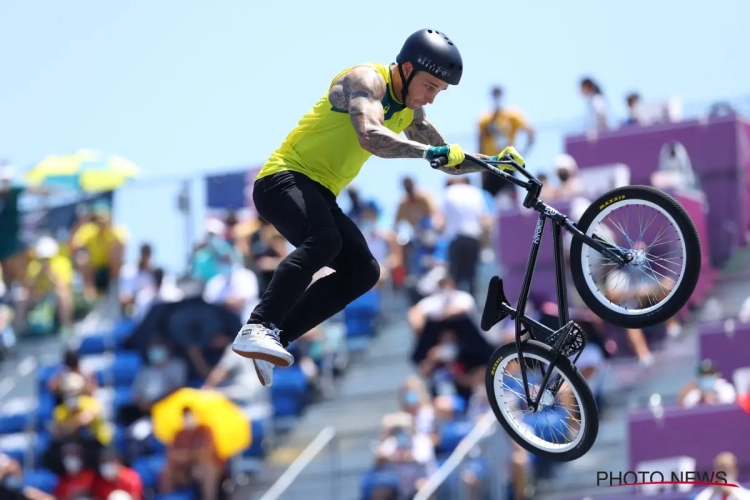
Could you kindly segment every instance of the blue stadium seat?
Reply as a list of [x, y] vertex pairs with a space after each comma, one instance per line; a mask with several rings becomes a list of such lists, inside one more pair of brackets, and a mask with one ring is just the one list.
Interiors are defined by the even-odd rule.
[[139, 475], [142, 480], [144, 488], [152, 488], [157, 485], [160, 474], [166, 459], [166, 455], [154, 455], [156, 456], [142, 457], [135, 460], [132, 467]]
[[274, 396], [272, 398], [272, 403], [274, 411], [274, 416], [278, 418], [282, 417], [299, 416], [302, 411], [302, 406], [297, 397], [286, 395]]
[[25, 454], [30, 451], [34, 453], [35, 459], [40, 459], [40, 458], [49, 445], [50, 441], [49, 433], [45, 432], [33, 433], [20, 432], [0, 437], [0, 452], [1, 452], [17, 460], [21, 463], [24, 463]]
[[132, 351], [122, 351], [116, 353], [111, 368], [114, 386], [131, 386], [137, 373], [140, 369], [143, 363], [139, 353]]
[[347, 332], [347, 337], [358, 337], [363, 336], [368, 337], [374, 335], [375, 331], [375, 321], [379, 313], [380, 307], [380, 293], [376, 290], [371, 290], [358, 298], [347, 306], [344, 311], [344, 315]]
[[95, 335], [88, 335], [82, 339], [78, 349], [78, 352], [80, 356], [99, 354], [104, 353], [107, 349], [108, 338], [103, 334], [97, 334]]
[[243, 457], [256, 458], [262, 458], [264, 455], [263, 441], [265, 436], [265, 426], [263, 421], [253, 420], [252, 423], [252, 445], [244, 451], [242, 455]]
[[459, 443], [471, 430], [475, 424], [471, 419], [456, 419], [454, 420], [445, 422], [440, 429], [440, 441], [436, 447], [436, 453], [438, 454], [451, 453]]
[[28, 424], [31, 417], [28, 413], [17, 413], [11, 414], [0, 415], [0, 435], [11, 434], [24, 431], [27, 424]]
[[190, 489], [185, 489], [179, 491], [167, 494], [157, 494], [152, 500], [194, 500], [197, 496], [197, 491]]
[[25, 487], [31, 487], [36, 488], [46, 493], [51, 494], [53, 493], [59, 481], [57, 475], [45, 469], [40, 469], [36, 470], [23, 470], [23, 483]]
[[285, 369], [276, 370], [274, 377], [274, 383], [271, 390], [272, 403], [274, 407], [274, 412], [277, 417], [288, 416], [296, 416], [300, 414], [307, 402], [307, 395], [308, 383], [304, 374], [298, 365], [294, 365]]
[[114, 393], [114, 397], [112, 403], [113, 410], [116, 412], [121, 408], [130, 404], [133, 402], [133, 392], [131, 386], [123, 386], [119, 387], [115, 387]]
[[122, 348], [125, 342], [130, 336], [138, 325], [136, 321], [130, 318], [125, 318], [120, 320], [114, 325], [112, 333], [116, 340], [117, 346], [118, 348]]
[[36, 423], [37, 429], [43, 428], [45, 424], [52, 419], [55, 406], [55, 398], [50, 392], [40, 393], [36, 415]]
[[63, 366], [59, 363], [58, 364], [39, 367], [37, 371], [37, 375], [38, 387], [39, 393], [48, 393], [48, 384], [53, 375]]
[[369, 499], [372, 495], [372, 490], [377, 487], [390, 487], [399, 490], [399, 482], [398, 477], [394, 472], [387, 470], [372, 470], [365, 473], [362, 478], [361, 487], [361, 497]]
[[453, 410], [454, 414], [458, 415], [459, 414], [463, 414], [466, 410], [467, 403], [465, 399], [455, 394], [452, 399], [453, 399]]

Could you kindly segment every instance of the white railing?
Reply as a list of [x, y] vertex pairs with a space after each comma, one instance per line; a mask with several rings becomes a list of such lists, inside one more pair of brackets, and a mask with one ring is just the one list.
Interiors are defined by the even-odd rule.
[[300, 474], [328, 444], [334, 437], [337, 431], [332, 427], [326, 427], [318, 434], [263, 496], [259, 500], [278, 500]]

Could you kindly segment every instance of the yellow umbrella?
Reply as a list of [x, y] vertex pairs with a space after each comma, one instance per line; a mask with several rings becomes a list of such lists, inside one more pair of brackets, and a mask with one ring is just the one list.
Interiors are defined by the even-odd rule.
[[218, 391], [183, 388], [155, 404], [152, 409], [152, 418], [154, 433], [157, 439], [166, 444], [170, 444], [176, 435], [183, 427], [182, 416], [184, 408], [189, 408], [196, 418], [197, 424], [209, 427], [213, 434], [219, 458], [228, 459], [249, 447], [252, 441], [251, 436], [251, 424], [240, 408]]
[[31, 168], [25, 177], [31, 185], [41, 185], [73, 188], [88, 192], [97, 192], [113, 190], [119, 188], [129, 180], [137, 177], [140, 173], [140, 169], [134, 164], [128, 160], [119, 156], [105, 155], [95, 151], [82, 149], [69, 156], [49, 156]]

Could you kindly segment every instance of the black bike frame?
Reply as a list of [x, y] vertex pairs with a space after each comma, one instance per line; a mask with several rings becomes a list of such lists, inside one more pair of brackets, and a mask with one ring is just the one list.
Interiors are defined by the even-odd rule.
[[[523, 383], [529, 408], [535, 412], [549, 380], [550, 375], [562, 354], [558, 351], [543, 377], [536, 401], [532, 400], [528, 386], [526, 371], [523, 355], [522, 336], [528, 332], [530, 339], [535, 339], [534, 328], [550, 336], [556, 332], [531, 318], [525, 317], [525, 309], [528, 299], [530, 288], [547, 219], [551, 219], [555, 266], [559, 327], [564, 328], [569, 323], [569, 314], [563, 250], [562, 228], [566, 229], [576, 238], [582, 239], [586, 244], [615, 261], [622, 264], [626, 263], [626, 256], [616, 248], [588, 236], [582, 232], [563, 214], [539, 200], [542, 184], [524, 168], [511, 160], [503, 160], [495, 162], [487, 162], [468, 156], [468, 160], [472, 161], [512, 183], [526, 189], [527, 193], [522, 206], [539, 212], [526, 271], [516, 309], [509, 308], [505, 311], [515, 320], [516, 341]], [[496, 167], [497, 164], [511, 165], [529, 181], [524, 181]]]

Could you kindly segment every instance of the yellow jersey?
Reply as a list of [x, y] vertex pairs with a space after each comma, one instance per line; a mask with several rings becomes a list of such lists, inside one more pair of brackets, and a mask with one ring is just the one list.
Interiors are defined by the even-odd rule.
[[[371, 154], [362, 148], [347, 111], [334, 108], [330, 102], [327, 92], [300, 121], [260, 170], [255, 180], [283, 171], [293, 171], [301, 173], [329, 189], [337, 196], [359, 173], [362, 167]], [[390, 66], [383, 64], [369, 63], [364, 65], [374, 68], [385, 80], [387, 87], [382, 103], [385, 113], [385, 126], [396, 134], [401, 132], [413, 121], [413, 111], [405, 107], [394, 94]], [[328, 91], [338, 79], [354, 67], [341, 71], [330, 83]]]
[[72, 243], [74, 247], [84, 247], [88, 252], [92, 266], [98, 268], [103, 268], [108, 266], [110, 262], [110, 253], [115, 243], [125, 244], [127, 239], [127, 231], [123, 228], [114, 226], [110, 226], [102, 229], [95, 223], [89, 222], [80, 226], [74, 234], [72, 238]]
[[[27, 267], [26, 279], [30, 282], [36, 282], [36, 286], [35, 290], [43, 294], [55, 292], [55, 287], [51, 280], [42, 275], [43, 261], [35, 257], [29, 263]], [[48, 264], [62, 286], [67, 287], [72, 284], [74, 271], [70, 260], [66, 255], [59, 254], [49, 259]]]
[[480, 154], [491, 156], [497, 155], [506, 147], [515, 145], [516, 136], [519, 130], [528, 128], [527, 124], [520, 112], [510, 109], [501, 109], [498, 113], [492, 112], [484, 114], [479, 121], [481, 148]]
[[113, 429], [103, 416], [101, 404], [92, 396], [82, 395], [78, 397], [78, 409], [72, 412], [66, 405], [62, 404], [55, 407], [53, 411], [53, 419], [55, 422], [62, 423], [73, 417], [79, 412], [91, 412], [96, 415], [89, 427], [92, 433], [98, 442], [105, 446], [109, 445], [113, 438]]

